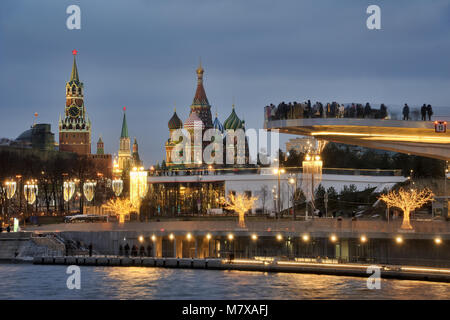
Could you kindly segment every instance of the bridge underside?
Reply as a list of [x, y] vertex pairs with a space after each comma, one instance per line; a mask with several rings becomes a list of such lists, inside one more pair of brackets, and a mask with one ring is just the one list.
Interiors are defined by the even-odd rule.
[[344, 118], [334, 119], [313, 118], [311, 119], [302, 119], [274, 120], [265, 122], [265, 129], [270, 130], [278, 129], [282, 133], [310, 136], [320, 139], [334, 142], [404, 153], [445, 160], [450, 160], [450, 132], [442, 133], [435, 133], [434, 122], [420, 121], [384, 120], [368, 119], [350, 119]]

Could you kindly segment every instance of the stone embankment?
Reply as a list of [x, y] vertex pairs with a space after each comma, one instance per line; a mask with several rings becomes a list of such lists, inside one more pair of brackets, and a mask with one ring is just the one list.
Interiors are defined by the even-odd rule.
[[270, 261], [235, 259], [237, 260], [217, 259], [164, 258], [112, 257], [99, 256], [95, 257], [80, 257], [70, 256], [52, 257], [45, 256], [41, 257], [34, 257], [33, 264], [54, 265], [104, 266], [143, 267], [178, 268], [199, 269], [252, 271], [271, 272], [304, 273], [361, 277], [366, 278], [374, 274], [375, 268], [379, 270], [381, 278], [446, 282], [450, 282], [450, 269], [429, 268], [404, 266], [375, 266], [354, 264], [314, 263], [305, 263], [293, 261], [280, 261], [276, 260]]
[[60, 256], [64, 254], [65, 248], [64, 242], [57, 235], [49, 234], [38, 236], [29, 232], [12, 232], [10, 233], [4, 232], [0, 234], [0, 260], [5, 261], [24, 261], [31, 260], [36, 256]]

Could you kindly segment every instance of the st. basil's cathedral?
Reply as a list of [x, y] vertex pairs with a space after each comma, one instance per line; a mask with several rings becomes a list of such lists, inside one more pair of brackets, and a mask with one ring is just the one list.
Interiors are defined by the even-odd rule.
[[[210, 142], [203, 142], [199, 151], [195, 149], [194, 139], [196, 134], [201, 133], [203, 135], [206, 130], [214, 128], [220, 132], [223, 138], [224, 148], [224, 155], [232, 149], [235, 156], [235, 163], [248, 163], [248, 150], [247, 139], [243, 147], [245, 150], [239, 150], [240, 146], [235, 141], [230, 145], [226, 145], [226, 138], [227, 132], [234, 131], [241, 129], [245, 131], [245, 121], [240, 119], [237, 115], [233, 103], [232, 112], [222, 125], [216, 114], [214, 121], [212, 120], [211, 107], [207, 97], [203, 83], [204, 70], [200, 64], [196, 71], [197, 77], [197, 86], [194, 98], [190, 108], [190, 114], [184, 124], [175, 111], [168, 123], [170, 137], [165, 144], [166, 154], [166, 166], [173, 169], [196, 168], [205, 166], [204, 162], [199, 163], [195, 163], [195, 159], [201, 159], [201, 155], [193, 154], [200, 151], [202, 155], [205, 148]], [[180, 141], [172, 141], [172, 135], [174, 131], [184, 129], [188, 132], [191, 139], [192, 151], [191, 162], [179, 164], [172, 158], [173, 152], [177, 145]], [[237, 157], [245, 157], [245, 159], [237, 159]]]

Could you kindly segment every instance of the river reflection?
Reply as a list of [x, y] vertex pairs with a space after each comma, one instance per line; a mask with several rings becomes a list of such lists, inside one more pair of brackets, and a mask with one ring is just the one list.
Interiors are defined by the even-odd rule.
[[126, 267], [81, 267], [81, 290], [69, 290], [66, 285], [67, 275], [65, 266], [53, 266], [22, 264], [0, 264], [0, 273], [2, 277], [0, 284], [0, 299], [447, 299], [450, 292], [450, 284], [418, 281], [396, 280], [382, 280], [380, 290], [369, 290], [366, 286], [366, 278], [346, 277], [322, 275], [228, 271]]

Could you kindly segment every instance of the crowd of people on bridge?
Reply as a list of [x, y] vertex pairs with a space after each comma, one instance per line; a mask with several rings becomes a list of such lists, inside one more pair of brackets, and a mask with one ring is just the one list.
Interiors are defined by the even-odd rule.
[[[265, 107], [265, 121], [274, 120], [294, 119], [307, 118], [356, 118], [379, 119], [386, 119], [388, 116], [388, 112], [387, 107], [382, 103], [379, 108], [372, 108], [369, 102], [365, 104], [353, 103], [346, 105], [334, 102], [324, 104], [320, 102], [312, 104], [310, 100], [300, 103], [295, 101], [287, 103], [283, 102], [279, 103], [278, 106], [271, 104]], [[424, 104], [423, 105], [420, 110], [421, 118], [424, 121], [431, 121], [431, 117], [433, 114], [432, 106]], [[403, 120], [410, 120], [410, 110], [409, 105], [405, 104], [402, 111], [403, 116]], [[416, 108], [413, 112], [418, 112]], [[415, 118], [418, 118], [417, 113]]]
[[313, 104], [309, 100], [299, 104], [297, 101], [287, 103], [282, 102], [276, 106], [272, 104], [265, 107], [265, 120], [295, 119], [304, 118], [358, 118], [383, 119], [387, 117], [387, 107], [382, 103], [379, 109], [374, 109], [369, 103], [361, 104], [354, 103], [346, 105], [333, 102], [324, 104], [320, 102]]
[[[424, 104], [423, 104], [420, 110], [421, 116], [421, 120], [423, 121], [427, 121], [427, 115], [428, 117], [428, 121], [431, 121], [431, 117], [433, 114], [432, 106], [429, 103], [428, 105]], [[406, 104], [405, 104], [402, 111], [403, 116], [403, 120], [410, 120], [410, 109], [408, 105]]]

